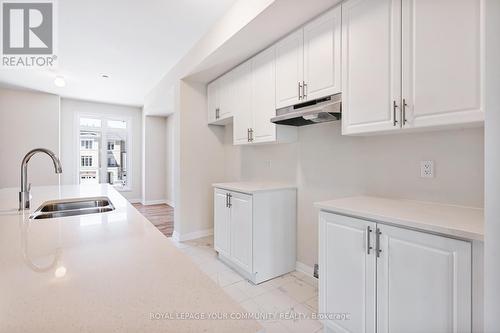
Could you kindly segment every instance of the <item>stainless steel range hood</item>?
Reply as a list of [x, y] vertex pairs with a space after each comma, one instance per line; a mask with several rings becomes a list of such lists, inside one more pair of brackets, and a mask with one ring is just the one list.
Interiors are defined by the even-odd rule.
[[323, 122], [339, 120], [341, 117], [341, 93], [307, 102], [276, 110], [277, 117], [271, 118], [271, 122], [282, 125], [301, 126]]

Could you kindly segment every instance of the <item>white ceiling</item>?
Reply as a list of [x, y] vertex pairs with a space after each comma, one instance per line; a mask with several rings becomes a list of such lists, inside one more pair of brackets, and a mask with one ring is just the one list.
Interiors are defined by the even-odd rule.
[[[56, 94], [66, 97], [111, 103], [142, 106], [145, 96], [168, 70], [176, 64], [182, 57], [229, 8], [236, 0], [146, 0], [59, 0], [58, 5], [58, 54], [59, 64], [57, 70], [9, 69], [0, 69], [0, 83], [4, 85], [38, 90]], [[66, 88], [57, 88], [53, 82], [56, 75], [63, 75], [66, 81]], [[100, 77], [101, 73], [109, 74], [110, 78], [104, 79]]]

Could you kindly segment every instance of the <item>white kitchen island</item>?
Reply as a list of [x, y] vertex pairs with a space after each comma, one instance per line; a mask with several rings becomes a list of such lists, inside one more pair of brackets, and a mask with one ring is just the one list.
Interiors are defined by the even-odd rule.
[[[188, 256], [181, 252], [112, 187], [105, 185], [35, 187], [32, 191], [33, 196], [31, 211], [23, 214], [17, 212], [18, 188], [0, 189], [0, 332], [216, 332], [258, 332], [262, 327], [254, 320], [192, 320], [189, 316], [204, 316], [236, 313], [245, 311], [207, 276], [198, 269]], [[116, 209], [112, 212], [50, 219], [30, 220], [29, 215], [45, 201], [73, 198], [107, 196]]]

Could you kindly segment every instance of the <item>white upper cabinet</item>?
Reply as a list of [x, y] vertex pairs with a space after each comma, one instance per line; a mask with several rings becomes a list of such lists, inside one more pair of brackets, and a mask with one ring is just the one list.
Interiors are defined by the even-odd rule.
[[442, 0], [428, 1], [406, 0], [348, 0], [342, 4], [342, 50], [343, 134], [358, 134], [417, 128], [458, 125], [484, 122], [483, 96], [484, 92], [484, 35], [483, 0]]
[[214, 122], [217, 120], [219, 103], [218, 96], [218, 87], [219, 82], [217, 80], [212, 82], [207, 85], [207, 93], [208, 115], [208, 122], [209, 124]]
[[250, 60], [235, 68], [234, 83], [236, 86], [236, 93], [237, 101], [234, 112], [233, 131], [233, 142], [237, 145], [250, 143], [250, 130], [253, 126], [252, 97], [252, 82], [251, 78], [252, 72], [252, 65]]
[[265, 50], [252, 58], [232, 71], [236, 88], [234, 95], [237, 99], [234, 110], [233, 137], [233, 142], [235, 145], [268, 143], [279, 142], [291, 142], [296, 140], [297, 136], [297, 129], [293, 127], [283, 126], [278, 126], [269, 120], [276, 115], [275, 96], [275, 46]]
[[275, 48], [272, 47], [252, 58], [252, 92], [251, 105], [253, 117], [253, 125], [250, 133], [252, 142], [256, 143], [271, 142], [276, 141], [277, 129], [277, 125], [271, 122], [270, 119], [275, 116], [276, 112], [275, 101]]
[[234, 71], [230, 71], [224, 75], [220, 78], [219, 93], [219, 118], [224, 119], [229, 117], [233, 115], [236, 99], [235, 93], [236, 91], [236, 86], [234, 83]]
[[403, 16], [402, 20], [403, 38], [403, 97], [406, 103], [406, 127], [423, 127], [484, 121], [483, 103], [481, 94], [483, 90], [483, 46], [482, 39], [483, 33], [482, 22], [483, 0], [441, 0], [429, 1], [403, 0]]
[[334, 94], [340, 92], [341, 82], [341, 7], [339, 6], [323, 15], [306, 25], [303, 30], [304, 38], [303, 46], [304, 50], [304, 98], [310, 100]]
[[340, 6], [331, 10], [307, 24], [307, 25], [288, 36], [276, 44], [276, 109], [300, 103], [305, 101], [327, 96], [340, 92], [341, 80], [341, 10]]
[[303, 59], [304, 55], [303, 50], [303, 29], [298, 30], [276, 44], [276, 108], [279, 108], [299, 103], [302, 99], [303, 71]]
[[[248, 77], [243, 89], [239, 75], [233, 70], [208, 85], [208, 118], [210, 124], [224, 125], [238, 112], [234, 126], [236, 145], [267, 142], [280, 142], [280, 127], [269, 123], [269, 119], [276, 114], [274, 110], [342, 92], [342, 134], [347, 135], [363, 135], [431, 127], [455, 126], [484, 122], [484, 0], [346, 0], [340, 5], [326, 12], [248, 61], [251, 69], [245, 72]], [[250, 107], [241, 106], [248, 97], [250, 90]], [[274, 94], [274, 102], [269, 101]]]
[[350, 134], [394, 130], [400, 128], [399, 121], [399, 108], [401, 89], [401, 31], [400, 27], [401, 13], [400, 0], [349, 0], [342, 4], [342, 134]]
[[259, 54], [234, 70], [237, 89], [234, 95], [238, 97], [238, 101], [234, 117], [233, 132], [233, 141], [235, 145], [271, 142], [276, 141], [277, 135], [277, 129], [275, 124], [270, 122], [270, 119], [275, 116], [275, 50], [273, 46]]
[[207, 85], [207, 94], [208, 116], [209, 124], [219, 125], [223, 125], [228, 123], [233, 114], [236, 103], [237, 102], [235, 94], [234, 74], [233, 72], [229, 72]]

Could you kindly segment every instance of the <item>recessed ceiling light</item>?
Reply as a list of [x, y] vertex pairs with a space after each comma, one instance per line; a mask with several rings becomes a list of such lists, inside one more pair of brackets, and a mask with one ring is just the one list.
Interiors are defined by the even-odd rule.
[[109, 77], [109, 75], [107, 74], [101, 73], [100, 76], [101, 78], [108, 79]]
[[66, 86], [66, 82], [64, 78], [65, 77], [60, 76], [56, 76], [56, 78], [54, 80], [54, 84], [58, 87], [64, 87]]

